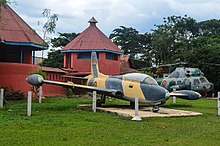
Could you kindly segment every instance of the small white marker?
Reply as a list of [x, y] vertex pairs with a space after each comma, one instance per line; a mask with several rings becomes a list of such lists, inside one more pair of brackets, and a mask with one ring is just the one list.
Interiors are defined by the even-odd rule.
[[220, 116], [220, 92], [218, 92], [218, 116]]
[[0, 102], [0, 108], [3, 108], [4, 98], [4, 89], [1, 89]]
[[42, 86], [40, 86], [39, 89], [39, 103], [43, 102], [42, 101]]
[[96, 91], [93, 91], [93, 101], [92, 108], [93, 112], [96, 112]]
[[134, 121], [141, 121], [142, 120], [139, 116], [139, 108], [138, 97], [139, 96], [135, 95], [135, 116], [131, 119]]
[[[173, 100], [174, 105], [176, 102], [176, 96], [173, 96], [172, 98]], [[175, 92], [176, 90], [174, 87], [173, 91]]]
[[28, 91], [28, 98], [27, 111], [27, 116], [31, 116], [31, 110], [32, 96], [32, 92], [30, 91]]

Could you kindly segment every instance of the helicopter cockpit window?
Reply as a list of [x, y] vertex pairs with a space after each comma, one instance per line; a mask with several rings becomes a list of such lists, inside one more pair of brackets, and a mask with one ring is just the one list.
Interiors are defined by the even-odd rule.
[[180, 73], [178, 72], [180, 71], [176, 71], [172, 72], [169, 76], [169, 78], [179, 78]]
[[144, 81], [145, 84], [156, 85], [157, 85], [159, 84], [155, 81], [156, 80], [151, 77], [147, 77]]
[[206, 78], [202, 77], [201, 76], [200, 81], [203, 83], [208, 83], [208, 80]]
[[194, 85], [199, 85], [200, 83], [201, 82], [197, 79], [194, 79]]
[[181, 85], [181, 81], [177, 81], [177, 85]]

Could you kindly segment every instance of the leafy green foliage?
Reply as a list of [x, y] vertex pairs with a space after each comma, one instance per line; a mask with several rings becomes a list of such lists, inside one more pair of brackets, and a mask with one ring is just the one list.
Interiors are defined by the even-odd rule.
[[80, 34], [72, 33], [59, 33], [59, 37], [58, 37], [51, 39], [52, 46], [55, 47], [64, 47], [66, 45], [76, 37]]
[[10, 88], [6, 86], [2, 86], [1, 89], [4, 89], [4, 101], [13, 101], [20, 100], [24, 100], [25, 98], [24, 92], [23, 92], [19, 90], [14, 90], [11, 86]]
[[0, 6], [6, 6], [8, 2], [7, 0], [0, 0]]
[[[123, 26], [120, 26], [120, 28], [114, 29], [112, 33], [110, 34], [109, 38], [116, 44], [124, 51], [124, 54], [130, 54], [132, 59], [136, 59], [136, 61], [138, 57], [136, 56], [140, 56], [139, 59], [141, 58], [140, 62], [141, 61], [148, 62], [145, 64], [151, 64], [150, 59], [151, 61], [151, 56], [149, 52], [150, 45], [149, 45], [151, 41], [151, 36], [149, 33], [141, 34], [135, 29], [131, 27], [128, 28]], [[145, 67], [146, 65], [142, 66], [140, 67]]]
[[42, 13], [43, 16], [47, 18], [47, 20], [43, 26], [44, 36], [45, 39], [47, 32], [48, 34], [55, 33], [56, 25], [57, 20], [58, 22], [58, 14], [52, 14], [51, 16], [51, 10], [49, 9], [44, 9]]
[[[149, 67], [153, 64], [158, 66], [162, 64], [166, 64], [182, 62], [187, 62], [190, 67], [198, 67], [204, 72], [206, 77], [215, 85], [215, 91], [220, 90], [220, 80], [219, 75], [220, 57], [219, 53], [220, 47], [219, 48], [220, 40], [220, 20], [213, 19], [200, 22], [198, 22], [193, 18], [186, 16], [171, 16], [164, 18], [164, 23], [159, 25], [154, 25], [157, 27], [150, 33], [140, 34], [136, 29], [132, 28], [127, 28], [123, 26], [114, 30], [110, 37], [117, 45], [121, 47], [125, 54], [131, 54], [132, 59], [134, 59], [133, 63], [134, 62], [141, 62], [135, 64], [134, 67], [139, 69]], [[146, 64], [141, 64], [143, 60]]]
[[[164, 19], [164, 24], [158, 25], [156, 25], [156, 29], [154, 31], [153, 29], [152, 38], [152, 45], [153, 51], [155, 52], [155, 56], [156, 62], [155, 60], [156, 65], [171, 63], [175, 62], [184, 61], [185, 61], [187, 55], [182, 53], [191, 49], [190, 42], [198, 36], [198, 30], [199, 30], [195, 19], [192, 18], [185, 15], [184, 17], [178, 16], [172, 16], [165, 18]], [[181, 57], [183, 57], [182, 61], [180, 57], [179, 54], [183, 54]]]
[[35, 74], [39, 74], [40, 75], [45, 79], [47, 79], [47, 74], [40, 69], [38, 70], [34, 70], [34, 71], [30, 73], [30, 75]]
[[63, 57], [64, 59], [63, 55], [60, 50], [51, 49], [51, 52], [48, 52], [48, 58], [44, 59], [42, 63], [43, 66], [58, 68], [62, 68], [63, 66]]
[[127, 28], [123, 26], [120, 26], [120, 28], [114, 29], [112, 34], [110, 34], [109, 38], [113, 40], [113, 42], [117, 44], [117, 45], [121, 47], [121, 48], [124, 52], [125, 54], [132, 53], [137, 53], [136, 50], [138, 47], [139, 49], [139, 41], [138, 34], [139, 32], [135, 29], [131, 27]]
[[[43, 66], [59, 68], [62, 68], [63, 66], [63, 57], [64, 59], [63, 55], [60, 50], [51, 49], [49, 53], [48, 51], [48, 58], [44, 59], [42, 63]], [[53, 47], [64, 47], [66, 45], [72, 40], [80, 34], [72, 33], [59, 33], [59, 37], [58, 37], [51, 39], [51, 43]]]
[[4, 100], [8, 101], [11, 100], [15, 101], [16, 100], [24, 100], [25, 98], [24, 92], [23, 92], [19, 90], [15, 90], [11, 89], [6, 91]]

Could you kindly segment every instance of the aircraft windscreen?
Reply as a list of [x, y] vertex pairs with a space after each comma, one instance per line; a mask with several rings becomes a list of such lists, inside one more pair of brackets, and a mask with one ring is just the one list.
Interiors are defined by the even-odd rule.
[[168, 77], [169, 78], [178, 78], [180, 75], [179, 71], [175, 71], [171, 73]]

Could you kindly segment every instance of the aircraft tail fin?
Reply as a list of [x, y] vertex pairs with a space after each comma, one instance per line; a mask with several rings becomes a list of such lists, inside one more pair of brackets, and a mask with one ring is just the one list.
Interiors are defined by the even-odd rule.
[[92, 52], [91, 55], [91, 71], [93, 78], [95, 78], [99, 77], [100, 74], [99, 69], [97, 56], [96, 52]]

